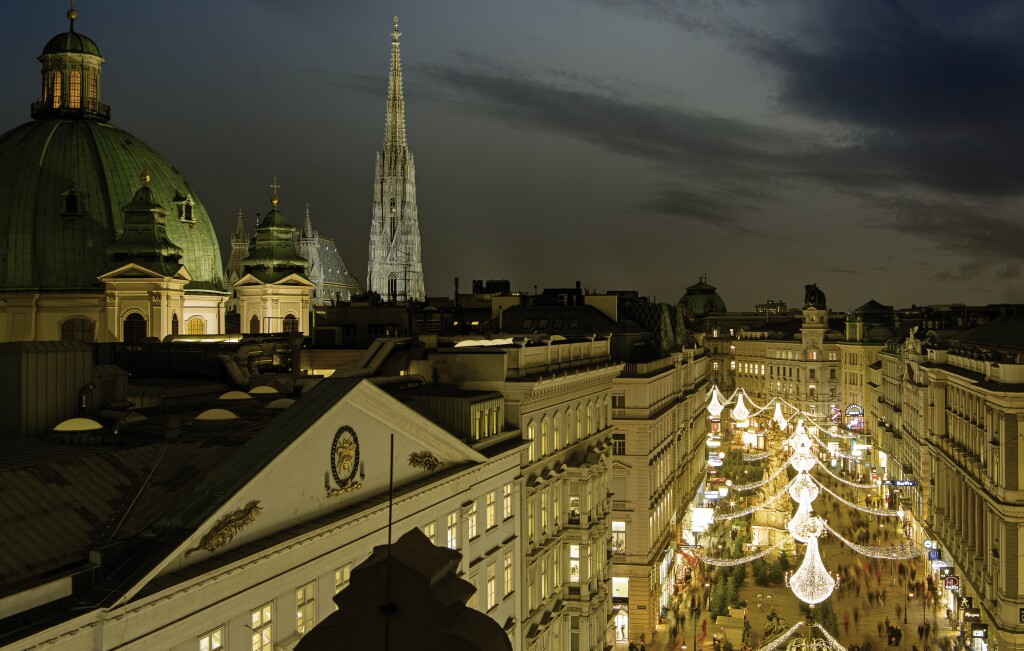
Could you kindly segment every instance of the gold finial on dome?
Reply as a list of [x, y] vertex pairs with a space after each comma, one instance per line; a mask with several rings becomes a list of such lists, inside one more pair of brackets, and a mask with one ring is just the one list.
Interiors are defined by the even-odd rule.
[[273, 193], [271, 201], [273, 208], [277, 208], [279, 201], [277, 192], [280, 187], [275, 176], [272, 183], [270, 186], [273, 191]]
[[71, 23], [71, 31], [73, 31], [74, 22], [77, 18], [77, 12], [74, 7], [74, 0], [71, 0], [71, 5], [69, 10], [66, 15]]
[[398, 30], [398, 18], [396, 14], [393, 20], [394, 25], [393, 34], [392, 33], [394, 43], [398, 43], [400, 38], [401, 34]]
[[148, 169], [141, 171], [140, 177], [142, 182], [145, 187], [148, 187], [150, 184], [152, 176], [150, 171]]

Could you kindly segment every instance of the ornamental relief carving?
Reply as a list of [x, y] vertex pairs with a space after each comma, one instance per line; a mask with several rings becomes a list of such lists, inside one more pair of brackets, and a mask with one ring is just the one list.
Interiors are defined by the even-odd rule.
[[112, 292], [105, 293], [105, 301], [107, 307], [112, 307], [116, 306], [117, 298], [116, 294]]
[[262, 509], [259, 500], [252, 500], [244, 506], [229, 513], [219, 519], [203, 537], [197, 546], [186, 551], [185, 556], [186, 558], [193, 553], [202, 549], [212, 552], [222, 547], [231, 541], [236, 534], [256, 519]]
[[441, 461], [430, 451], [424, 450], [410, 453], [408, 460], [409, 466], [421, 468], [429, 472], [441, 465]]
[[324, 486], [325, 496], [331, 497], [362, 488], [362, 481], [365, 477], [364, 465], [360, 458], [361, 452], [358, 437], [354, 429], [347, 425], [339, 428], [334, 437], [331, 448], [330, 469], [324, 472]]

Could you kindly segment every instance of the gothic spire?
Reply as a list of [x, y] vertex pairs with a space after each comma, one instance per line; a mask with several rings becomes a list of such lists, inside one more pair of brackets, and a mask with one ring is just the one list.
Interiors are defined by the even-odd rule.
[[243, 238], [247, 240], [244, 223], [244, 218], [242, 209], [239, 209], [238, 214], [238, 218], [237, 222], [236, 227], [233, 234], [233, 239], [243, 240]]
[[398, 30], [398, 17], [395, 15], [392, 37], [392, 52], [387, 105], [387, 116], [384, 149], [386, 155], [396, 148], [406, 149], [405, 114], [399, 43], [399, 38], [401, 34]]
[[311, 216], [309, 206], [307, 202], [305, 209], [305, 219], [303, 237], [308, 238], [313, 238], [313, 230], [311, 222]]

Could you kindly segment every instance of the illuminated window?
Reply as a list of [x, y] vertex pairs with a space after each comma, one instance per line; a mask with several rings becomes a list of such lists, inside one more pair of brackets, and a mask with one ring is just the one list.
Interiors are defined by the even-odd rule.
[[548, 595], [547, 566], [547, 558], [541, 558], [540, 563], [540, 596], [545, 599]]
[[553, 426], [553, 449], [557, 451], [561, 446], [562, 429], [561, 424], [561, 413], [556, 413], [554, 417]]
[[514, 587], [513, 574], [513, 565], [512, 552], [508, 551], [504, 553], [503, 578], [503, 584], [504, 596], [508, 596], [512, 592]]
[[432, 544], [436, 544], [436, 522], [431, 522], [423, 526], [423, 532]]
[[62, 77], [60, 71], [55, 71], [53, 75], [53, 108], [59, 108], [61, 103], [62, 87]]
[[69, 108], [77, 109], [81, 107], [81, 73], [76, 70], [69, 73], [68, 94], [68, 104]]
[[61, 340], [66, 341], [81, 341], [85, 343], [92, 343], [94, 339], [95, 326], [93, 321], [85, 318], [73, 318], [65, 321], [61, 324]]
[[736, 364], [735, 360], [730, 360], [730, 369], [731, 371], [735, 371], [736, 369]]
[[250, 613], [250, 625], [252, 645], [252, 651], [273, 651], [272, 615], [273, 611], [273, 602], [264, 605]]
[[339, 592], [349, 585], [351, 575], [352, 563], [348, 563], [335, 570], [335, 593]]
[[560, 569], [561, 545], [557, 545], [552, 552], [552, 584], [553, 590], [557, 590], [560, 585]]
[[580, 581], [580, 545], [569, 545], [569, 582], [572, 584], [578, 584]]
[[454, 511], [447, 515], [447, 547], [453, 550], [458, 548], [458, 512]]
[[527, 503], [527, 531], [530, 542], [533, 542], [535, 535], [535, 507], [533, 499], [529, 499]]
[[198, 638], [198, 647], [199, 651], [217, 651], [224, 648], [224, 627], [221, 626], [203, 635]]
[[541, 447], [540, 454], [542, 458], [547, 455], [549, 450], [548, 446], [549, 428], [547, 416], [541, 421], [541, 436], [540, 441]]
[[512, 517], [513, 513], [512, 502], [512, 483], [506, 483], [503, 487], [503, 520], [506, 520]]
[[585, 431], [588, 435], [594, 432], [593, 409], [592, 403], [588, 402], [587, 406], [586, 417], [586, 427]]
[[528, 461], [532, 463], [535, 459], [535, 446], [536, 426], [534, 422], [530, 422], [527, 427], [527, 440], [529, 440], [528, 451]]
[[623, 521], [612, 521], [612, 549], [613, 553], [621, 554], [625, 553], [626, 537], [626, 523]]
[[488, 530], [496, 526], [496, 503], [495, 505], [496, 495], [495, 491], [491, 491], [486, 494], [486, 525]]
[[298, 320], [295, 315], [291, 314], [287, 314], [283, 320], [283, 333], [293, 333], [298, 332]]
[[94, 72], [89, 75], [88, 98], [88, 108], [95, 110], [97, 108], [98, 92], [97, 76]]
[[478, 534], [477, 527], [478, 529], [478, 522], [477, 501], [475, 498], [471, 503], [471, 504], [467, 512], [468, 537], [471, 539], [476, 538]]
[[202, 317], [194, 316], [186, 320], [186, 333], [190, 335], [202, 335], [206, 334], [206, 322]]
[[582, 414], [582, 407], [578, 405], [576, 409], [575, 427], [576, 437], [577, 442], [582, 438], [582, 427], [583, 423]]
[[496, 571], [494, 562], [488, 562], [486, 570], [486, 581], [487, 609], [489, 610], [495, 607], [496, 603]]
[[315, 594], [316, 582], [314, 581], [296, 589], [296, 629], [298, 633], [303, 634], [312, 629], [315, 624], [316, 612]]

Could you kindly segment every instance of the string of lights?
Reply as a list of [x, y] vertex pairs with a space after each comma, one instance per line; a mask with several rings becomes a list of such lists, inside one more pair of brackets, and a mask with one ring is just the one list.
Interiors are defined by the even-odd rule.
[[824, 469], [826, 473], [833, 477], [835, 479], [849, 486], [860, 489], [874, 489], [878, 487], [874, 484], [863, 484], [854, 482], [846, 479], [832, 472], [825, 463], [818, 460], [817, 463], [820, 467]]
[[778, 636], [774, 638], [769, 642], [755, 649], [755, 651], [773, 651], [781, 646], [785, 642], [791, 638], [796, 631], [804, 625], [804, 621], [800, 621]]
[[697, 553], [698, 559], [707, 564], [717, 566], [724, 566], [729, 567], [751, 562], [765, 556], [774, 550], [786, 543], [792, 541], [792, 538], [786, 537], [777, 542], [773, 545], [757, 552], [755, 554], [743, 557], [726, 559], [726, 558], [708, 556]]
[[795, 479], [787, 483], [780, 491], [769, 497], [762, 503], [749, 506], [734, 512], [726, 514], [715, 513], [712, 519], [716, 522], [733, 519], [747, 515], [772, 504], [787, 494], [790, 487]]
[[844, 537], [826, 523], [825, 528], [834, 536], [856, 552], [870, 557], [889, 560], [904, 560], [918, 557], [924, 555], [926, 549], [911, 542], [902, 543], [898, 545], [876, 546], [870, 546], [860, 545], [849, 540]]
[[771, 451], [764, 451], [766, 452], [754, 453], [743, 453], [743, 461], [756, 461], [765, 459], [775, 455], [775, 452]]
[[757, 488], [770, 482], [777, 478], [786, 468], [786, 464], [783, 464], [771, 475], [761, 480], [747, 484], [735, 484], [732, 486], [732, 490], [737, 491], [745, 491]]
[[822, 489], [844, 504], [860, 511], [874, 515], [885, 517], [903, 517], [903, 512], [898, 510], [878, 509], [861, 505], [848, 500], [834, 492], [814, 477], [810, 478]]
[[835, 651], [847, 651], [847, 649], [840, 644], [821, 624], [815, 623], [813, 627], [823, 634], [824, 638], [828, 643], [831, 648]]

